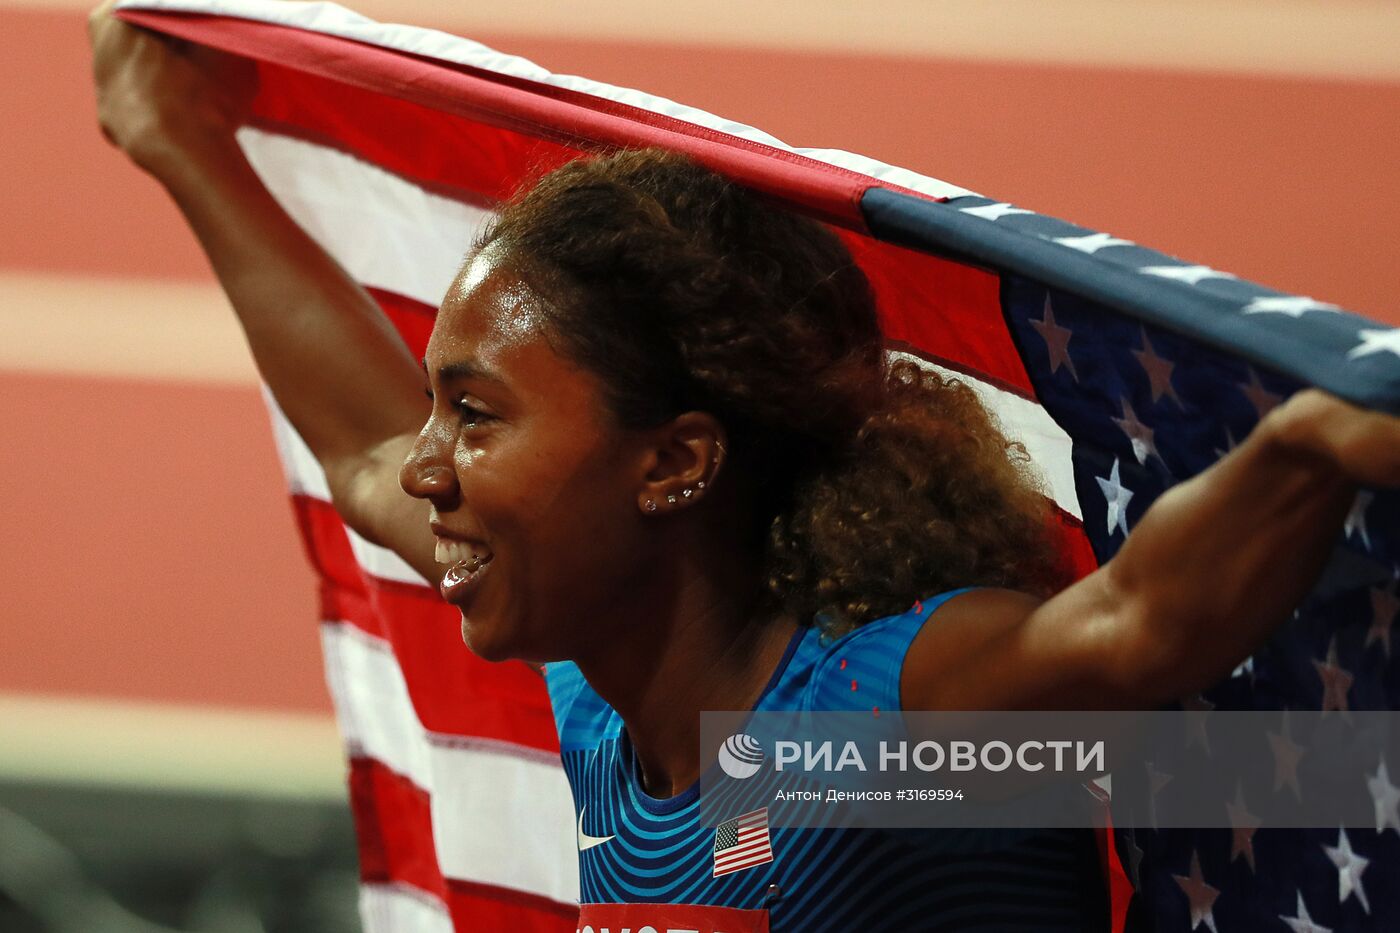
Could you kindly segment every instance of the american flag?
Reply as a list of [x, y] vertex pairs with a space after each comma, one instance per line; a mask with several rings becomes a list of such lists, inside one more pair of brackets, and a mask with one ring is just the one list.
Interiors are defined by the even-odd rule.
[[[840, 233], [872, 282], [890, 346], [966, 379], [1038, 464], [1065, 528], [1064, 547], [1081, 572], [1112, 556], [1153, 499], [1238, 444], [1268, 410], [1302, 385], [1317, 385], [1364, 405], [1400, 413], [1400, 333], [1309, 297], [1280, 294], [1228, 274], [844, 151], [795, 149], [761, 132], [645, 93], [565, 77], [445, 33], [373, 22], [332, 4], [287, 4], [273, 0], [142, 0], [125, 4], [123, 15], [143, 26], [258, 60], [260, 83], [252, 124], [239, 134], [244, 150], [282, 206], [374, 295], [415, 354], [420, 354], [436, 307], [477, 229], [524, 179], [590, 150], [649, 145], [681, 151], [790, 208], [828, 222]], [[402, 561], [343, 528], [315, 462], [273, 405], [272, 414], [303, 536], [322, 581], [322, 631], [328, 680], [350, 760], [351, 799], [360, 840], [363, 914], [367, 931], [573, 930], [578, 892], [574, 818], [542, 682], [520, 664], [485, 665], [462, 648], [456, 617]], [[1400, 834], [1378, 819], [1378, 830], [1254, 831], [1244, 800], [1234, 830], [1121, 834], [1117, 846], [1136, 887], [1130, 923], [1137, 929], [1400, 929]], [[1394, 493], [1368, 490], [1358, 497], [1327, 576], [1288, 625], [1232, 678], [1184, 704], [1207, 718], [1210, 708], [1396, 708], [1400, 686], [1389, 635], [1397, 610], [1400, 504]], [[1117, 924], [1123, 924], [1130, 890], [1116, 861], [1108, 861]], [[1400, 765], [1356, 792], [1386, 800]]]
[[[1267, 412], [1307, 383], [1280, 367], [1306, 353], [1358, 381], [1381, 376], [1390, 386], [1372, 397], [1393, 409], [1400, 355], [1397, 332], [1370, 324], [1321, 301], [1273, 293], [1217, 271], [1172, 260], [1128, 243], [1115, 247], [1112, 262], [1170, 282], [1181, 303], [1199, 302], [1226, 323], [1249, 326], [1259, 344], [1288, 347], [1274, 362], [1184, 337], [1170, 328], [1113, 312], [1102, 304], [1023, 276], [1003, 277], [1002, 296], [1007, 319], [1042, 405], [1073, 439], [1073, 464], [1087, 536], [1100, 562], [1112, 557], [1150, 503], [1173, 484], [1202, 471], [1235, 446]], [[1391, 879], [1400, 877], [1400, 819], [1394, 812], [1400, 795], [1378, 749], [1375, 772], [1353, 792], [1376, 805], [1376, 828], [1299, 830], [1259, 828], [1245, 798], [1222, 805], [1220, 830], [1123, 830], [1116, 841], [1136, 893], [1128, 929], [1341, 931], [1400, 928], [1400, 892]], [[1400, 606], [1396, 595], [1400, 499], [1394, 491], [1363, 490], [1356, 498], [1325, 575], [1289, 622], [1225, 681], [1180, 703], [1208, 737], [1212, 710], [1393, 709], [1400, 703], [1400, 674], [1389, 636]], [[994, 222], [1052, 242], [1095, 237], [1056, 220], [1028, 215], [1003, 216]], [[1293, 794], [1289, 738], [1282, 734], [1270, 747], [1280, 795]], [[1105, 237], [1086, 241], [1101, 250]]]
[[773, 861], [767, 808], [762, 808], [724, 822], [716, 827], [713, 854], [714, 862], [713, 875], [717, 877]]

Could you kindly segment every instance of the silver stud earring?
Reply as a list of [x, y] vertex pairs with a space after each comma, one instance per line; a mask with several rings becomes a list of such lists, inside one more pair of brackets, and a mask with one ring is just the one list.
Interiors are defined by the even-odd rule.
[[648, 498], [645, 502], [645, 507], [646, 511], [651, 512], [655, 512], [657, 505], [654, 499]]
[[683, 498], [690, 499], [694, 494], [694, 490], [690, 488], [683, 489], [682, 496]]
[[706, 484], [703, 480], [696, 483], [696, 488], [702, 490], [706, 488]]
[[666, 498], [668, 504], [676, 504], [678, 500], [676, 496], [672, 494], [668, 494]]

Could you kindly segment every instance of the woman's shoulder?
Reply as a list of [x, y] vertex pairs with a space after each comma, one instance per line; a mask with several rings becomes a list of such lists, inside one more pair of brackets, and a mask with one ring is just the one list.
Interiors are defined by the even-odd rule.
[[615, 734], [620, 727], [620, 721], [612, 709], [589, 685], [575, 663], [570, 660], [545, 664], [545, 679], [562, 751], [578, 748], [589, 749], [597, 746], [599, 741]]
[[963, 588], [920, 599], [903, 612], [876, 619], [835, 637], [825, 634], [819, 627], [807, 634], [790, 664], [786, 678], [788, 689], [773, 698], [781, 704], [769, 708], [850, 711], [895, 711], [900, 709], [900, 676], [910, 647], [919, 633], [945, 602], [971, 589]]

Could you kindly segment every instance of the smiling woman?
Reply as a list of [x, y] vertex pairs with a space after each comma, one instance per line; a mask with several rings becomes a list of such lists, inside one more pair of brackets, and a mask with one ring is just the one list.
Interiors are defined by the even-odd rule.
[[488, 247], [475, 255], [443, 303], [425, 359], [434, 409], [398, 474], [404, 489], [432, 505], [429, 524], [435, 539], [442, 596], [463, 611], [463, 635], [471, 649], [487, 659], [524, 658], [541, 661], [568, 657], [579, 641], [598, 634], [564, 627], [557, 606], [572, 605], [603, 619], [609, 599], [627, 590], [608, 555], [638, 552], [624, 537], [617, 503], [626, 496], [628, 444], [605, 406], [599, 378], [553, 351], [544, 302], [513, 272], [499, 248]]
[[[467, 643], [485, 658], [579, 659], [633, 640], [638, 619], [663, 617], [681, 579], [697, 614], [709, 614], [742, 642], [756, 619], [821, 620], [834, 633], [904, 609], [914, 594], [976, 584], [1047, 592], [1055, 586], [1045, 504], [969, 389], [902, 363], [887, 375], [869, 285], [838, 239], [815, 222], [766, 208], [741, 189], [673, 155], [633, 152], [566, 166], [503, 209], [443, 303], [425, 361], [435, 409], [400, 473], [402, 488], [432, 504], [438, 558], [451, 557], [442, 595], [462, 609]], [[571, 604], [590, 626], [561, 627], [553, 606]], [[689, 581], [660, 554], [699, 566]]]
[[[398, 552], [460, 609], [465, 642], [483, 658], [543, 661], [577, 816], [584, 923], [604, 925], [651, 916], [733, 930], [957, 928], [1091, 930], [1108, 922], [1096, 854], [1087, 830], [916, 838], [892, 832], [771, 828], [754, 812], [708, 832], [698, 817], [699, 712], [712, 709], [821, 710], [1142, 708], [1202, 687], [1258, 645], [1314, 579], [1358, 483], [1400, 483], [1400, 423], [1306, 391], [1275, 410], [1233, 454], [1157, 501], [1115, 559], [1066, 589], [1044, 535], [1048, 516], [1019, 450], [998, 431], [968, 386], [885, 356], [868, 283], [839, 240], [819, 224], [773, 209], [734, 183], [671, 155], [627, 151], [564, 165], [503, 207], [443, 300], [420, 371], [365, 293], [283, 213], [257, 180], [232, 137], [248, 98], [248, 76], [234, 61], [168, 44], [97, 14], [93, 24], [101, 119], [109, 137], [168, 188], [205, 248], [240, 317], [267, 384], [322, 466], [341, 515], [359, 533]], [[689, 914], [627, 912], [634, 905], [686, 905]], [[1226, 514], [1238, 534], [1228, 543], [1210, 533]]]
[[[502, 210], [476, 246], [440, 308], [424, 360], [433, 410], [398, 473], [403, 490], [429, 503], [443, 596], [461, 610], [464, 639], [483, 658], [543, 660], [577, 803], [585, 920], [615, 920], [603, 905], [675, 901], [726, 911], [724, 921], [749, 930], [760, 915], [781, 928], [810, 929], [832, 909], [825, 897], [838, 877], [854, 878], [867, 893], [843, 910], [850, 925], [879, 930], [899, 901], [934, 916], [975, 895], [971, 914], [1004, 927], [1091, 929], [1105, 922], [1097, 856], [1086, 831], [982, 839], [955, 852], [884, 833], [772, 831], [772, 850], [748, 860], [710, 862], [714, 842], [697, 821], [698, 713], [707, 708], [849, 708], [833, 687], [849, 679], [824, 663], [838, 650], [864, 682], [855, 707], [901, 707], [897, 662], [939, 599], [907, 613], [912, 598], [973, 585], [1052, 589], [1047, 505], [970, 390], [904, 362], [887, 368], [870, 287], [838, 238], [815, 222], [767, 207], [741, 188], [675, 155], [640, 150], [575, 162], [545, 177]], [[875, 892], [894, 861], [902, 879], [942, 873], [945, 883], [921, 898]], [[976, 893], [1008, 886], [1036, 905], [1030, 913]]]

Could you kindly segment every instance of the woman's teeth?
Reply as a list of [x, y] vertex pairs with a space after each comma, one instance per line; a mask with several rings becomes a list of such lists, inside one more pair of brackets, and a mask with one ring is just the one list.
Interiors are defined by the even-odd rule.
[[435, 560], [438, 564], [451, 565], [471, 561], [476, 567], [483, 565], [491, 560], [491, 553], [480, 549], [469, 543], [440, 537], [436, 539], [435, 554]]

